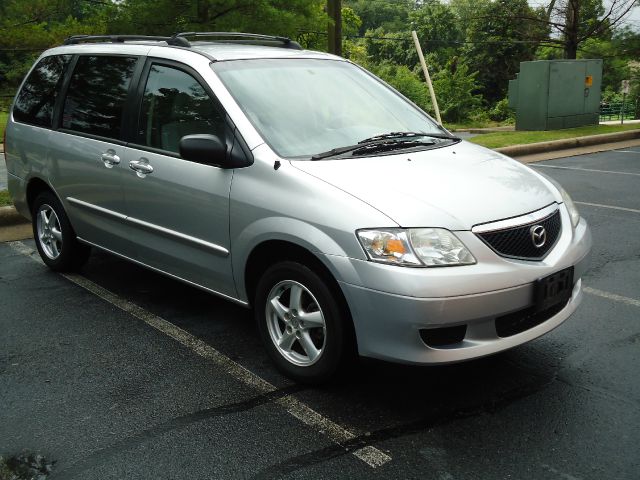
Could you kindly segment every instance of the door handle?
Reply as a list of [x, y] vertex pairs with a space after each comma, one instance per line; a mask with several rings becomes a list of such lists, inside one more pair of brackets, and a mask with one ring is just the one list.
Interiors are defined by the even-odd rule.
[[147, 158], [140, 158], [142, 159], [130, 161], [129, 166], [140, 178], [144, 178], [148, 174], [152, 173], [154, 170], [152, 166], [148, 162]]
[[101, 155], [101, 159], [107, 168], [111, 168], [116, 165], [118, 165], [121, 161], [120, 157], [116, 153], [113, 149], [109, 149]]

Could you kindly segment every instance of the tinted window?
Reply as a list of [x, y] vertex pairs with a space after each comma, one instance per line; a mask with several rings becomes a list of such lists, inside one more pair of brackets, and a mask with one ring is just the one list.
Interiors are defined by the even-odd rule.
[[51, 127], [54, 106], [64, 75], [65, 69], [71, 59], [71, 55], [45, 57], [36, 66], [27, 79], [16, 99], [13, 115], [17, 121], [44, 127]]
[[197, 80], [190, 75], [178, 69], [160, 65], [153, 65], [150, 70], [144, 93], [139, 126], [139, 144], [177, 153], [180, 139], [185, 135], [196, 134], [217, 134], [224, 143], [224, 116]]
[[62, 122], [62, 128], [109, 138], [120, 138], [123, 111], [131, 79], [137, 58], [131, 57], [81, 56], [78, 60], [70, 81], [68, 93], [65, 101]]

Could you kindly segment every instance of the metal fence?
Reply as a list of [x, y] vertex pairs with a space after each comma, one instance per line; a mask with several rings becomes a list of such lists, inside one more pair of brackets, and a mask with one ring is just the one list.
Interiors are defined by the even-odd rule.
[[615, 120], [628, 120], [635, 119], [638, 111], [638, 100], [634, 102], [629, 101], [625, 102], [614, 102], [602, 103], [600, 106], [600, 121]]

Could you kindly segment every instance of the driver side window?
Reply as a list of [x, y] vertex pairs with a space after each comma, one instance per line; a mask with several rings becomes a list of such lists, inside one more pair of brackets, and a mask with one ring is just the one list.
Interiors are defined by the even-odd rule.
[[217, 135], [224, 144], [225, 126], [224, 115], [198, 81], [187, 73], [179, 69], [163, 65], [151, 65], [144, 93], [138, 131], [138, 144], [147, 146], [178, 154], [180, 139], [186, 135], [197, 134], [210, 134]]

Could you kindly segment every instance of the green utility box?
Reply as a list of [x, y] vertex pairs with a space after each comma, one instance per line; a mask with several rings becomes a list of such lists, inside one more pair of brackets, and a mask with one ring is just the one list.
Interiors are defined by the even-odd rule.
[[593, 60], [559, 60], [520, 62], [520, 70], [516, 79], [509, 82], [508, 98], [510, 107], [516, 109], [516, 130], [551, 130], [598, 124], [602, 81], [602, 59]]

